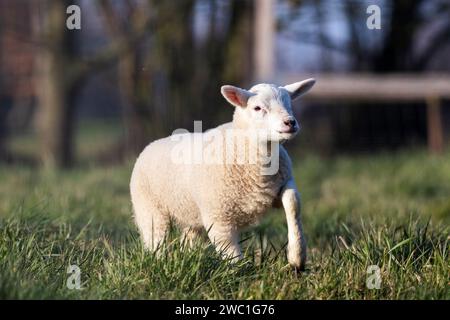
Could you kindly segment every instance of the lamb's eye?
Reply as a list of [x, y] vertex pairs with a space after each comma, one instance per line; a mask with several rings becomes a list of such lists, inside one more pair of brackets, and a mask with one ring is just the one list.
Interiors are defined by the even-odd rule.
[[260, 111], [261, 109], [261, 107], [259, 106], [255, 106], [254, 109], [256, 111]]

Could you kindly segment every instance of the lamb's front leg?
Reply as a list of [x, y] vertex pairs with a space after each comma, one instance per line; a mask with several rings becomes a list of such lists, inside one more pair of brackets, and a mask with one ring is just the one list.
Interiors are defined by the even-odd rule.
[[288, 229], [288, 260], [291, 265], [297, 269], [304, 270], [306, 259], [306, 241], [303, 232], [300, 214], [300, 195], [293, 179], [291, 178], [284, 187], [281, 192], [281, 196], [280, 196], [283, 207], [285, 211]]
[[210, 227], [205, 226], [208, 232], [208, 236], [215, 247], [217, 251], [221, 253], [223, 258], [227, 259], [231, 259], [231, 261], [235, 262], [241, 259], [242, 255], [239, 243], [239, 236], [238, 232], [230, 227], [226, 226], [217, 223], [208, 226]]

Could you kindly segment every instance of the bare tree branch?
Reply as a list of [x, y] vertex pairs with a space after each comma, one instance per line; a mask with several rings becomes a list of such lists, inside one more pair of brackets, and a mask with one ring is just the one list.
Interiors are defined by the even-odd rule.
[[127, 31], [126, 25], [122, 24], [114, 9], [108, 0], [102, 0], [98, 3], [105, 19], [110, 36], [112, 40], [110, 45], [103, 49], [93, 56], [85, 58], [77, 62], [72, 69], [71, 80], [77, 82], [94, 72], [111, 64], [131, 48], [136, 45], [147, 35], [149, 30], [153, 29], [153, 21], [152, 16], [144, 10], [133, 10], [133, 16], [130, 20], [136, 23]]
[[447, 24], [436, 33], [433, 38], [429, 43], [427, 47], [423, 50], [418, 59], [415, 61], [414, 66], [415, 69], [420, 70], [424, 69], [426, 64], [435, 54], [437, 52], [442, 48], [444, 43], [450, 39], [450, 21], [447, 21]]

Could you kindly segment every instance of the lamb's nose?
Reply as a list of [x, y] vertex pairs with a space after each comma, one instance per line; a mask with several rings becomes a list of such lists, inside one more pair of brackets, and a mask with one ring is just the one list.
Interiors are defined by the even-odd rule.
[[294, 119], [286, 119], [285, 121], [284, 119], [284, 124], [290, 127], [294, 127], [296, 123], [296, 120]]

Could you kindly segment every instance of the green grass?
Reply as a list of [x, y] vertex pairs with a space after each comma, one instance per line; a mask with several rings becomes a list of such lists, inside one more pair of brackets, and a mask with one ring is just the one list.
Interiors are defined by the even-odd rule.
[[[159, 258], [144, 251], [132, 221], [128, 185], [132, 162], [122, 166], [102, 168], [87, 165], [67, 172], [51, 172], [22, 167], [0, 167], [0, 298], [163, 299], [179, 298], [198, 299], [450, 299], [449, 272], [450, 172], [450, 154], [432, 158], [423, 151], [410, 151], [397, 154], [353, 157], [339, 157], [325, 160], [314, 156], [295, 157], [295, 176], [302, 193], [304, 227], [308, 239], [309, 259], [306, 272], [298, 274], [288, 267], [284, 249], [287, 240], [284, 216], [281, 210], [274, 211], [256, 227], [244, 234], [245, 260], [234, 265], [221, 261], [207, 241], [200, 241], [192, 251], [181, 251], [177, 230], [173, 231]], [[66, 287], [67, 269], [73, 263], [81, 268], [82, 290], [71, 290]], [[381, 267], [381, 286], [379, 290], [366, 288], [367, 269], [371, 264]]]
[[[85, 119], [76, 125], [75, 143], [74, 147], [76, 156], [76, 161], [83, 164], [88, 163], [93, 163], [92, 159], [96, 157], [99, 153], [106, 152], [116, 145], [124, 133], [121, 122], [113, 119], [93, 120], [87, 120]], [[18, 154], [26, 157], [37, 158], [40, 146], [39, 135], [37, 131], [30, 127], [29, 130], [20, 133], [7, 140], [7, 148], [14, 154]]]

